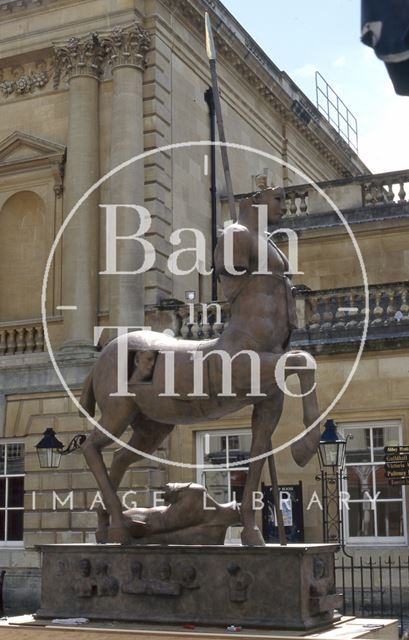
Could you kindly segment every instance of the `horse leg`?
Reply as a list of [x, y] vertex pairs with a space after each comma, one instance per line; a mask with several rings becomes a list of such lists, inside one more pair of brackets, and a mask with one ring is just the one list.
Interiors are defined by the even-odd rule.
[[[122, 508], [121, 503], [109, 478], [107, 470], [101, 453], [102, 449], [112, 442], [111, 438], [96, 429], [87, 438], [85, 442], [82, 446], [83, 453], [89, 467], [96, 480], [102, 495], [103, 502], [112, 519], [112, 525], [118, 530], [119, 536], [116, 542], [126, 542], [123, 530]], [[124, 425], [124, 431], [127, 425]]]
[[304, 394], [302, 398], [303, 406], [303, 422], [307, 430], [313, 423], [318, 422], [315, 426], [301, 438], [291, 445], [291, 450], [293, 458], [299, 466], [304, 467], [313, 457], [317, 451], [320, 439], [320, 429], [319, 418], [320, 414], [317, 396], [315, 389], [315, 369], [302, 369], [297, 371], [298, 376], [300, 381], [301, 393]]
[[[266, 453], [270, 447], [272, 433], [277, 425], [282, 413], [284, 395], [281, 390], [277, 390], [274, 396], [270, 399], [262, 401], [254, 406], [252, 417], [252, 440], [250, 457], [253, 458]], [[249, 466], [241, 507], [241, 513], [243, 526], [243, 530], [241, 536], [242, 544], [253, 546], [262, 546], [265, 544], [263, 538], [255, 520], [255, 512], [253, 498], [255, 493], [259, 487], [261, 472], [266, 458], [261, 459], [252, 461]]]
[[[160, 445], [174, 427], [174, 425], [168, 424], [164, 424], [142, 417], [138, 417], [131, 424], [133, 432], [128, 444], [132, 447], [142, 452], [152, 454]], [[115, 450], [109, 476], [110, 482], [116, 492], [126, 471], [131, 464], [143, 459], [143, 455], [137, 453], [125, 447]], [[97, 542], [106, 542], [111, 536], [109, 529], [109, 512], [100, 506], [97, 511], [98, 517], [98, 521]]]
[[102, 415], [99, 424], [107, 431], [107, 435], [97, 428], [88, 436], [81, 448], [90, 470], [94, 476], [101, 492], [104, 504], [111, 517], [111, 525], [117, 529], [118, 535], [117, 542], [125, 542], [127, 538], [124, 528], [121, 503], [111, 482], [102, 455], [102, 449], [111, 444], [112, 440], [109, 434], [119, 438], [135, 417], [137, 409], [132, 399], [120, 397], [114, 399], [111, 396], [105, 406], [100, 406]]

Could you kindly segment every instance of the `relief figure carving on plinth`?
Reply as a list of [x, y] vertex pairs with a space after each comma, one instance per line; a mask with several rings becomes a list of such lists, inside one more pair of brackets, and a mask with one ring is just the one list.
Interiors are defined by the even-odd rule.
[[230, 601], [238, 603], [246, 602], [248, 598], [248, 590], [254, 580], [250, 573], [244, 572], [237, 564], [231, 564], [226, 568], [229, 574], [228, 583]]
[[73, 589], [77, 597], [82, 598], [88, 598], [93, 597], [96, 593], [96, 585], [95, 581], [91, 576], [91, 564], [90, 559], [84, 558], [80, 560], [79, 567], [79, 576], [76, 580]]
[[131, 577], [122, 585], [121, 592], [134, 595], [139, 595], [147, 593], [147, 582], [142, 576], [143, 567], [141, 562], [137, 560], [132, 561], [130, 566], [131, 572]]
[[172, 578], [172, 570], [170, 564], [164, 560], [159, 566], [155, 577], [151, 579], [147, 582], [147, 590], [150, 595], [157, 595], [178, 596], [182, 594], [182, 586]]
[[119, 584], [117, 579], [109, 574], [109, 567], [108, 563], [104, 562], [99, 562], [96, 567], [96, 585], [97, 591], [96, 595], [101, 597], [108, 596], [116, 596], [118, 592], [119, 588]]

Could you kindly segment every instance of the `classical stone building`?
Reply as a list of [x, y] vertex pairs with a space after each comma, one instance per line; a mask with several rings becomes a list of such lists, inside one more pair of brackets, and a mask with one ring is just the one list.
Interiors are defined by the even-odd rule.
[[[380, 442], [404, 441], [408, 421], [405, 347], [408, 311], [403, 264], [408, 267], [406, 173], [368, 177], [368, 169], [289, 78], [276, 67], [218, 0], [80, 0], [74, 3], [68, 0], [0, 0], [0, 422], [3, 501], [0, 505], [0, 566], [6, 569], [6, 587], [24, 600], [24, 585], [32, 585], [39, 574], [36, 544], [93, 541], [95, 526], [96, 485], [79, 454], [63, 457], [59, 470], [42, 472], [34, 449], [46, 427], [53, 427], [63, 442], [90, 430], [57, 376], [45, 346], [48, 337], [65, 383], [77, 397], [86, 374], [98, 355], [94, 347], [94, 327], [146, 326], [193, 338], [217, 334], [228, 317], [228, 308], [221, 303], [222, 317], [204, 318], [200, 305], [220, 297], [216, 282], [196, 269], [173, 278], [166, 264], [172, 251], [171, 232], [194, 227], [206, 236], [206, 266], [210, 268], [216, 228], [228, 217], [224, 179], [218, 149], [198, 142], [213, 140], [215, 124], [204, 43], [204, 11], [209, 11], [215, 28], [221, 96], [227, 140], [259, 151], [229, 149], [235, 193], [251, 192], [260, 181], [286, 187], [288, 209], [285, 223], [299, 234], [299, 325], [295, 343], [313, 351], [317, 359], [319, 394], [323, 407], [329, 405], [346, 382], [358, 350], [365, 302], [362, 271], [352, 239], [325, 199], [305, 182], [317, 181], [346, 215], [362, 252], [370, 286], [370, 325], [366, 350], [351, 385], [331, 412], [348, 432], [355, 432], [356, 452], [372, 465], [359, 486], [356, 469], [349, 472], [356, 499], [350, 530], [352, 542], [406, 544], [406, 505], [402, 489], [390, 493], [378, 516], [370, 515], [359, 492], [370, 477], [377, 478]], [[106, 275], [106, 205], [112, 203], [147, 207], [151, 218], [145, 237], [155, 248], [155, 262], [148, 271], [132, 277]], [[207, 427], [177, 428], [158, 455], [186, 461], [227, 460], [230, 447], [236, 457], [249, 450], [249, 412], [243, 412]], [[128, 471], [123, 484], [126, 500], [145, 506], [168, 480], [194, 479], [194, 472], [143, 461]], [[303, 481], [305, 540], [320, 540], [320, 514], [308, 503], [317, 487], [315, 463], [301, 471], [291, 464], [285, 451], [277, 458], [280, 484]], [[229, 499], [235, 487], [240, 492], [246, 468], [201, 477], [221, 500]], [[129, 241], [118, 242], [118, 263], [120, 270], [137, 270], [145, 256]], [[297, 432], [302, 423], [299, 402], [290, 401], [278, 432], [278, 442]], [[117, 235], [135, 234], [139, 222], [135, 211], [123, 208]], [[84, 199], [55, 244], [56, 235], [78, 201], [100, 179], [100, 184]], [[107, 178], [110, 170], [138, 154], [146, 156]], [[48, 332], [44, 335], [41, 319], [41, 288]], [[190, 294], [196, 305], [192, 319], [186, 302]], [[188, 272], [192, 264], [185, 255], [180, 267]], [[107, 328], [98, 340], [102, 345], [110, 336]], [[339, 308], [358, 308], [354, 316]], [[184, 246], [191, 246], [189, 236], [181, 236]]]

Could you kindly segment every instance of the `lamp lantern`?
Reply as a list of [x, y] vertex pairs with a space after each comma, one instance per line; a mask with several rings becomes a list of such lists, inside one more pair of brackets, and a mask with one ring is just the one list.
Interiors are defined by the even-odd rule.
[[64, 447], [64, 446], [56, 437], [54, 429], [50, 427], [45, 430], [43, 434], [43, 437], [36, 446], [39, 463], [41, 468], [58, 468], [61, 460], [61, 453]]
[[318, 452], [321, 469], [325, 470], [331, 467], [334, 472], [337, 469], [342, 469], [345, 463], [346, 443], [346, 439], [337, 432], [337, 423], [332, 419], [328, 419], [325, 424], [325, 427], [320, 439]]

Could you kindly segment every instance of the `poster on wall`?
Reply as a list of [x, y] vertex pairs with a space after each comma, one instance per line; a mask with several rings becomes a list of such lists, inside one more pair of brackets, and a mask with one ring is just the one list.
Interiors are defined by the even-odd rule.
[[[292, 485], [279, 485], [280, 504], [283, 518], [286, 537], [289, 542], [304, 542], [304, 536], [303, 510], [302, 495], [302, 482]], [[264, 506], [262, 512], [263, 530], [263, 534], [265, 541], [271, 543], [278, 542], [278, 532], [277, 521], [273, 498], [271, 485], [263, 485], [262, 489]]]

